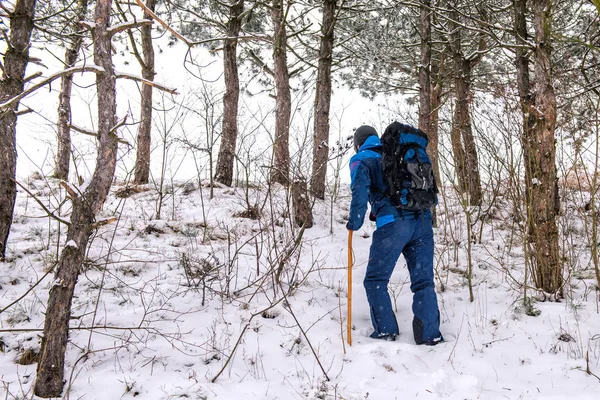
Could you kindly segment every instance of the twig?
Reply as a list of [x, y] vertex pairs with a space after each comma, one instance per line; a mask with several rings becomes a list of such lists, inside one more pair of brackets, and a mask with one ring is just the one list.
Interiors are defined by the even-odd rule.
[[465, 315], [464, 313], [462, 318], [460, 327], [452, 350], [449, 355], [448, 360], [454, 368], [453, 362], [452, 358], [455, 352], [458, 341], [460, 337], [460, 335], [462, 331]]
[[46, 276], [53, 272], [54, 268], [56, 267], [57, 263], [54, 263], [52, 267], [34, 284], [21, 296], [11, 303], [9, 304], [5, 307], [0, 310], [0, 314], [1, 314], [24, 298], [26, 296], [37, 286], [43, 281]]
[[[116, 137], [116, 133], [119, 128], [126, 125], [128, 114], [126, 114], [121, 120], [117, 121], [117, 123], [110, 129], [109, 134], [114, 134]], [[119, 139], [117, 136], [117, 141], [119, 141]]]
[[486, 347], [494, 343], [498, 342], [505, 341], [509, 340], [514, 337], [514, 333], [511, 337], [506, 338], [502, 338], [488, 342], [484, 343], [481, 344]]
[[600, 377], [593, 373], [590, 368], [589, 355], [589, 349], [586, 353], [586, 373], [595, 377], [600, 381]]
[[303, 224], [300, 230], [291, 247], [289, 247], [287, 251], [281, 256], [278, 262], [278, 268], [275, 277], [275, 281], [280, 285], [280, 276], [283, 271], [285, 264], [292, 256], [296, 250], [301, 244], [303, 235], [306, 228], [306, 224]]
[[0, 4], [0, 8], [8, 14], [9, 16], [13, 14], [13, 11], [9, 10], [6, 6], [1, 3]]
[[20, 187], [37, 202], [40, 206], [48, 215], [50, 217], [61, 223], [66, 224], [64, 225], [70, 226], [70, 223], [64, 220], [57, 216], [51, 211], [34, 195], [24, 186], [16, 180], [12, 178], [9, 178], [14, 182]]
[[224, 364], [217, 374], [210, 380], [213, 384], [219, 378], [233, 358], [234, 355], [245, 333], [249, 327], [252, 321], [256, 316], [261, 315], [265, 312], [271, 309], [280, 303], [284, 298], [282, 298], [277, 301], [269, 305], [269, 306], [262, 310], [252, 314], [250, 318], [242, 330], [229, 356]]
[[[95, 325], [96, 321], [97, 314], [101, 296], [103, 292], [106, 276], [108, 270], [107, 266], [110, 256], [107, 254], [105, 258], [104, 269], [103, 267], [102, 276], [94, 308], [91, 325]], [[96, 229], [99, 226], [105, 225], [111, 222], [121, 220], [114, 217], [102, 221], [98, 221], [91, 226]], [[109, 246], [109, 254], [113, 246], [119, 224], [117, 223], [113, 231]], [[90, 331], [89, 335], [87, 348], [90, 349], [92, 339], [93, 331]], [[121, 211], [120, 215], [122, 215], [125, 206], [127, 202], [127, 198], [122, 203]], [[94, 226], [100, 223], [103, 225]]]
[[340, 323], [340, 331], [343, 350], [344, 354], [346, 354], [346, 348], [344, 338], [343, 316], [341, 302], [341, 287], [338, 287], [338, 304]]
[[323, 366], [320, 361], [320, 360], [313, 347], [306, 333], [302, 327], [291, 307], [291, 306], [280, 282], [279, 285], [282, 291], [283, 297], [285, 299], [287, 307], [286, 308], [290, 313], [294, 319], [298, 327], [302, 333], [306, 340], [315, 358], [325, 377], [327, 381], [331, 381], [327, 374]]

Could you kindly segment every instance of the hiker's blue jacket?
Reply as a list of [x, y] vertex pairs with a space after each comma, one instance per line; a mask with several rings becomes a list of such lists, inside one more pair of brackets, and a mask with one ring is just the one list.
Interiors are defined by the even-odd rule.
[[[402, 211], [397, 209], [386, 194], [387, 188], [383, 175], [381, 150], [383, 146], [378, 136], [369, 136], [350, 161], [352, 201], [351, 202], [347, 229], [355, 231], [362, 227], [368, 202], [371, 206], [371, 212], [376, 218], [376, 226], [379, 228], [398, 219], [414, 219], [422, 214], [420, 213]], [[429, 215], [431, 211], [427, 210], [424, 215]]]

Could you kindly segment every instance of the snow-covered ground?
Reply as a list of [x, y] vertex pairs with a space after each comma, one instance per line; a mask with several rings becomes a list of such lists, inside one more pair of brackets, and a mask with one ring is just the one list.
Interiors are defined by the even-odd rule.
[[[373, 226], [368, 222], [354, 237], [355, 266], [353, 272], [353, 346], [345, 344], [347, 309], [347, 232], [344, 225], [350, 200], [346, 188], [337, 199], [315, 203], [315, 226], [305, 231], [300, 248], [293, 248], [298, 229], [292, 227], [284, 189], [275, 186], [270, 197], [263, 189], [217, 188], [211, 200], [209, 189], [189, 180], [168, 187], [162, 204], [160, 221], [155, 219], [159, 198], [154, 186], [124, 198], [115, 196], [119, 186], [114, 186], [101, 217], [118, 216], [118, 221], [100, 228], [94, 238], [76, 289], [65, 373], [67, 399], [82, 399], [378, 399], [597, 399], [600, 387], [600, 336], [599, 295], [589, 265], [589, 249], [583, 236], [578, 236], [568, 253], [576, 255], [562, 302], [534, 302], [531, 308], [524, 307], [521, 283], [525, 269], [520, 238], [509, 230], [513, 217], [507, 204], [499, 203], [484, 228], [481, 243], [473, 245], [474, 301], [470, 303], [466, 279], [465, 232], [463, 212], [450, 201], [439, 206], [440, 223], [436, 231], [436, 277], [445, 343], [434, 347], [416, 346], [412, 339], [412, 317], [408, 273], [401, 258], [390, 284], [401, 332], [398, 342], [383, 342], [369, 338], [370, 319], [362, 283]], [[31, 399], [36, 363], [16, 364], [28, 350], [39, 351], [41, 331], [52, 275], [44, 276], [64, 246], [66, 228], [49, 219], [33, 199], [20, 190], [9, 245], [9, 261], [0, 264], [0, 309], [6, 307], [41, 279], [41, 283], [0, 316], [0, 391], [3, 399]], [[66, 195], [56, 181], [31, 178], [26, 182], [31, 193], [55, 211]], [[244, 218], [248, 203], [262, 211], [259, 219]], [[70, 205], [66, 202], [57, 213], [67, 218]], [[279, 283], [274, 278], [281, 267]]]

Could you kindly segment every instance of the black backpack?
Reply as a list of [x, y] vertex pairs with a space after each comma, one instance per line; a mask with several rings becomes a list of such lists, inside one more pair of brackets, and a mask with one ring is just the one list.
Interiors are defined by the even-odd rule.
[[382, 146], [382, 162], [384, 179], [388, 187], [387, 195], [398, 209], [409, 211], [424, 211], [437, 204], [437, 195], [438, 191], [431, 161], [426, 152], [428, 141], [427, 135], [422, 131], [409, 125], [394, 122], [387, 127], [381, 138]]

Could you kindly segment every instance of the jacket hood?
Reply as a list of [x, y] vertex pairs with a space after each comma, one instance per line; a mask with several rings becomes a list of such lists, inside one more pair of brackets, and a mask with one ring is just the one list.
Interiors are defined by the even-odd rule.
[[369, 136], [363, 144], [359, 149], [359, 153], [361, 151], [374, 149], [381, 148], [382, 146], [380, 139], [378, 136]]

